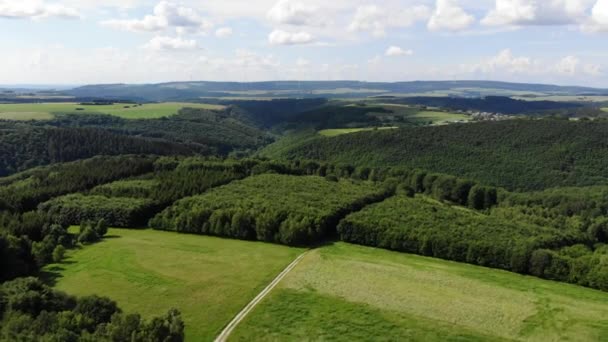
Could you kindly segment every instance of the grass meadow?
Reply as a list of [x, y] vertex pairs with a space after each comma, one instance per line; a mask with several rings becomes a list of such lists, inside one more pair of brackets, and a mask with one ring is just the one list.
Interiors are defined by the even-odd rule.
[[136, 119], [157, 118], [174, 115], [181, 109], [185, 107], [208, 109], [223, 109], [224, 107], [219, 105], [186, 103], [169, 102], [165, 103], [155, 103], [138, 105], [117, 103], [112, 105], [80, 105], [77, 103], [39, 103], [17, 104], [0, 104], [0, 119], [15, 120], [45, 120], [52, 119], [54, 113], [90, 114], [95, 113], [107, 114], [129, 119]]
[[492, 341], [509, 340], [532, 341], [598, 341], [608, 336], [608, 293], [475, 266], [341, 243], [312, 251], [241, 324], [234, 333], [232, 340], [333, 340], [337, 341], [376, 340], [473, 341], [477, 340]]
[[173, 307], [181, 311], [186, 324], [186, 337], [188, 341], [211, 341], [232, 318], [271, 281], [304, 250], [276, 245], [180, 234], [149, 230], [127, 230], [111, 229], [106, 239], [99, 243], [69, 252], [64, 263], [46, 266], [44, 275], [58, 289], [77, 296], [96, 294], [109, 297], [117, 302], [121, 308], [127, 312], [137, 311], [146, 317], [161, 315]]
[[468, 121], [471, 119], [467, 115], [456, 113], [447, 112], [432, 110], [421, 110], [418, 108], [406, 105], [392, 104], [378, 104], [382, 107], [393, 112], [394, 113], [385, 113], [373, 114], [380, 117], [385, 115], [398, 117], [402, 117], [407, 120], [415, 122], [426, 123], [430, 123], [434, 125], [439, 125], [457, 121]]
[[371, 127], [369, 128], [350, 128], [332, 129], [328, 129], [320, 130], [318, 133], [321, 135], [328, 137], [333, 137], [345, 134], [349, 134], [354, 133], [365, 131], [380, 130], [395, 129], [399, 127]]

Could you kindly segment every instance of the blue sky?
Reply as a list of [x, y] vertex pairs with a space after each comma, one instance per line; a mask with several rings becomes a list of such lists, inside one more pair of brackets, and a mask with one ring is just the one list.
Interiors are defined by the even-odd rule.
[[0, 0], [0, 39], [3, 45], [0, 55], [0, 84], [35, 84], [139, 83], [194, 80], [237, 81], [283, 80], [291, 79], [314, 80], [348, 79], [370, 81], [445, 80], [473, 79], [582, 85], [608, 87], [608, 0], [242, 0], [106, 0]]

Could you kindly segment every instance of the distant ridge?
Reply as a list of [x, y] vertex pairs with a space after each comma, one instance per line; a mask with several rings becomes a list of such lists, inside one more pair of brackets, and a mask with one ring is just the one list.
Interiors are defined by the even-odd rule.
[[150, 101], [163, 101], [193, 99], [204, 97], [346, 97], [358, 97], [414, 94], [471, 97], [479, 97], [491, 95], [502, 95], [506, 96], [519, 95], [539, 96], [546, 95], [578, 95], [582, 96], [599, 95], [608, 95], [608, 89], [604, 89], [576, 86], [564, 86], [541, 84], [514, 83], [494, 81], [420, 81], [385, 83], [381, 82], [341, 81], [276, 81], [241, 83], [237, 82], [215, 82], [205, 81], [183, 82], [172, 82], [153, 84], [112, 84], [90, 85], [75, 88], [67, 91], [70, 95], [78, 97], [126, 98]]

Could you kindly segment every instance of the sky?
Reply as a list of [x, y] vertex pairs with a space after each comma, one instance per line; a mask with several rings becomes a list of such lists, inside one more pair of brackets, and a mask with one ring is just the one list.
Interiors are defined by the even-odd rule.
[[608, 87], [608, 0], [259, 0], [0, 0], [0, 84], [61, 84], [154, 83], [174, 81], [203, 81], [326, 80], [399, 81], [426, 80], [492, 80]]

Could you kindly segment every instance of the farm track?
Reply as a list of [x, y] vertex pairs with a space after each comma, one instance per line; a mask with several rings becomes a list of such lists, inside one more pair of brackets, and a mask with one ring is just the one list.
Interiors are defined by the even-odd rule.
[[300, 255], [291, 263], [265, 288], [250, 302], [230, 321], [214, 341], [217, 342], [226, 342], [230, 335], [238, 325], [255, 307], [258, 304], [271, 292], [290, 271], [296, 267], [299, 263], [310, 251], [310, 250]]

